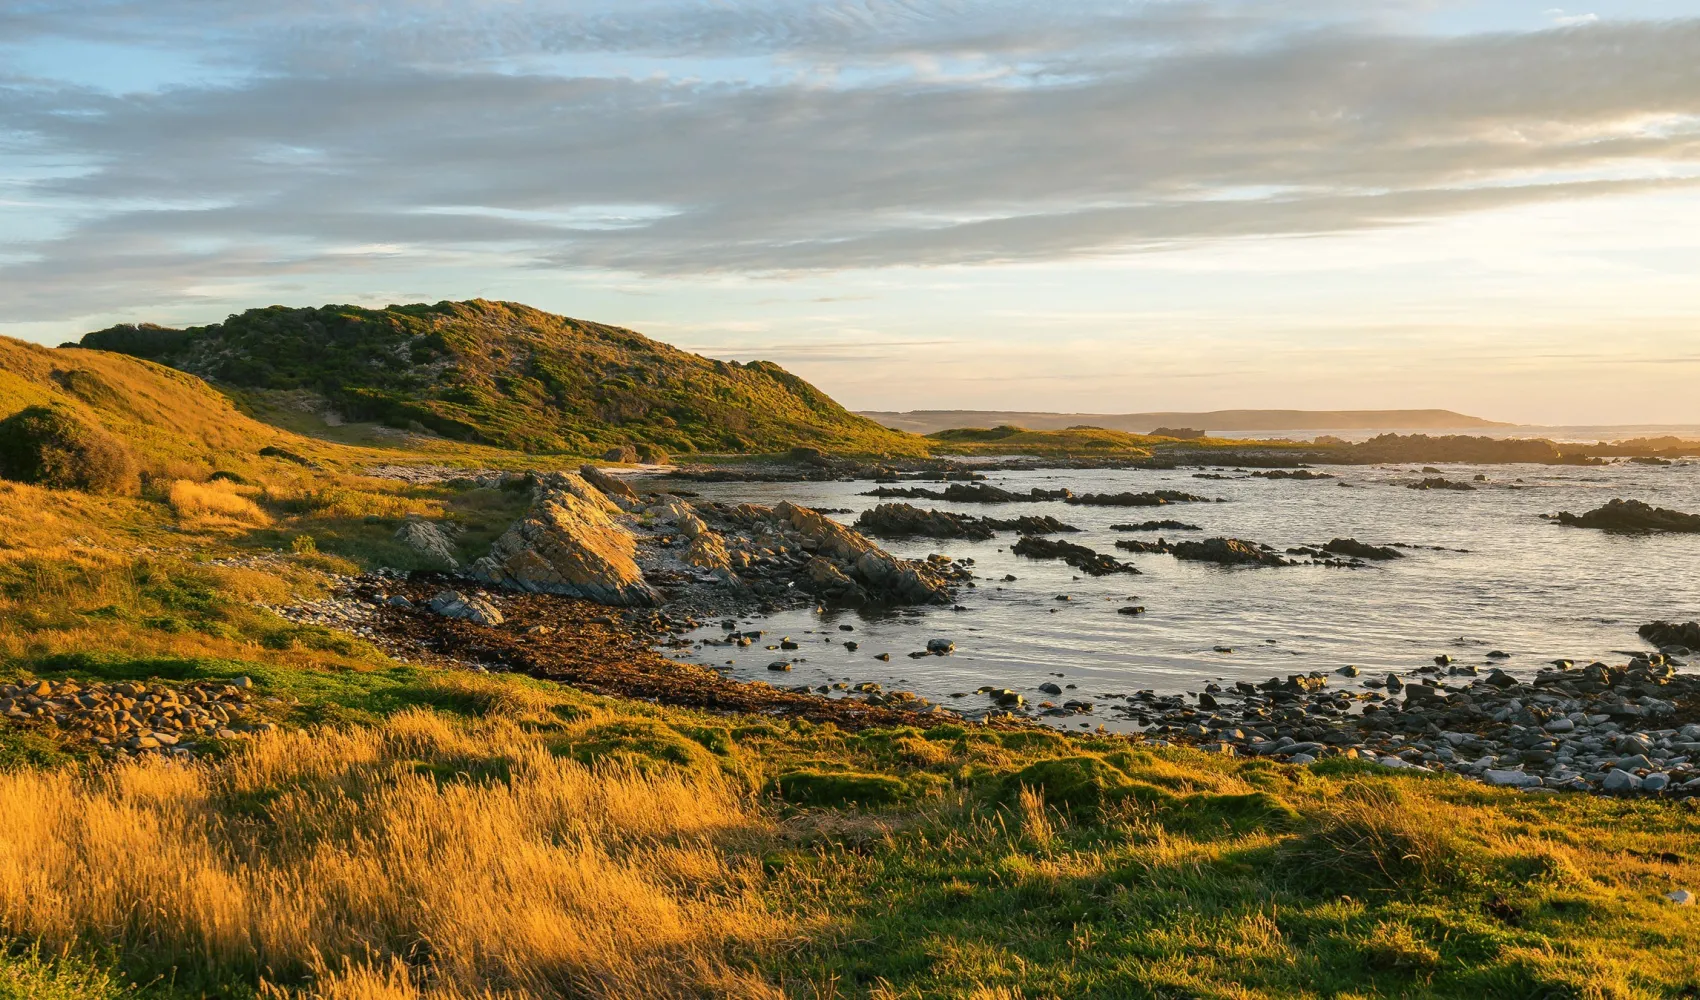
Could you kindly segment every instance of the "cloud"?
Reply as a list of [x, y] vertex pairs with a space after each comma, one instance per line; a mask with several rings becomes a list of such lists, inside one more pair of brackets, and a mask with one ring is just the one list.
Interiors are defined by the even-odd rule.
[[[1054, 260], [1263, 236], [1298, 236], [1386, 227], [1536, 201], [1689, 184], [1700, 168], [1700, 21], [1624, 22], [1522, 33], [1432, 36], [1401, 29], [1404, 6], [1301, 5], [1274, 20], [1257, 5], [1083, 3], [1066, 11], [1038, 4], [638, 4], [575, 12], [508, 4], [443, 4], [406, 19], [389, 6], [159, 2], [22, 5], [0, 10], [0, 30], [20, 39], [76, 30], [132, 31], [151, 44], [184, 44], [199, 13], [205, 32], [260, 69], [239, 79], [123, 94], [61, 81], [0, 77], [0, 157], [56, 165], [12, 182], [13, 194], [56, 215], [53, 237], [10, 242], [0, 292], [18, 319], [45, 319], [175, 296], [209, 281], [365, 267], [384, 274], [435, 266], [599, 268], [653, 275], [753, 273]], [[632, 74], [571, 56], [632, 57], [669, 58], [675, 72]], [[992, 73], [908, 73], [903, 57], [920, 52]], [[824, 79], [788, 67], [835, 60], [861, 69]]]

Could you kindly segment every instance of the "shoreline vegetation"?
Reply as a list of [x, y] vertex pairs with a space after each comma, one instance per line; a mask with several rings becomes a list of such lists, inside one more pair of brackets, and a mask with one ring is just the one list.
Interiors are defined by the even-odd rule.
[[[487, 302], [374, 311], [262, 310], [214, 335], [129, 327], [149, 353], [228, 376], [218, 387], [168, 365], [116, 352], [0, 343], [0, 422], [12, 418], [0, 475], [0, 997], [127, 1000], [205, 997], [455, 1000], [478, 997], [1044, 998], [1049, 997], [1645, 997], [1699, 992], [1700, 831], [1688, 744], [1700, 750], [1700, 695], [1680, 666], [1700, 624], [1648, 623], [1656, 654], [1523, 676], [1451, 663], [1366, 690], [1341, 678], [1295, 675], [1245, 689], [1127, 699], [1144, 736], [1046, 728], [1018, 692], [984, 689], [954, 708], [879, 687], [813, 692], [786, 684], [791, 640], [738, 626], [738, 614], [800, 600], [945, 601], [970, 569], [957, 561], [895, 559], [867, 537], [803, 507], [712, 504], [689, 496], [690, 478], [857, 478], [927, 490], [977, 486], [985, 458], [1073, 467], [1116, 461], [1293, 469], [1336, 447], [1145, 437], [1114, 431], [967, 431], [926, 439], [864, 425], [777, 367], [740, 366], [714, 410], [671, 411], [655, 402], [709, 371], [633, 334]], [[770, 683], [744, 683], [666, 656], [697, 625], [721, 621], [720, 645], [776, 647]], [[432, 372], [423, 410], [339, 411], [325, 384], [388, 358], [388, 393]], [[1058, 496], [1058, 519], [943, 518], [913, 507], [881, 514], [891, 532], [1067, 532], [1068, 498]], [[579, 460], [704, 459], [730, 435], [768, 455], [687, 466], [645, 495]], [[335, 340], [334, 367], [247, 369], [268, 322], [302, 338], [298, 361]], [[598, 382], [548, 388], [527, 365], [568, 346], [609, 361]], [[1693, 454], [1679, 441], [1558, 452], [1576, 462]], [[1489, 446], [1400, 437], [1376, 454]], [[1124, 494], [1105, 502], [1146, 507], [1205, 497]], [[402, 337], [441, 337], [448, 353], [417, 357]], [[515, 327], [531, 345], [523, 355], [496, 333]], [[494, 367], [459, 370], [476, 346]], [[910, 655], [951, 655], [945, 638]]]

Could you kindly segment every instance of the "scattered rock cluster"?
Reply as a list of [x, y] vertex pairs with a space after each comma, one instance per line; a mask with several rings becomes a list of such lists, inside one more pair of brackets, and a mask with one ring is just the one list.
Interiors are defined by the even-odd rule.
[[1437, 490], [1472, 491], [1477, 488], [1468, 482], [1447, 480], [1443, 477], [1431, 476], [1416, 482], [1404, 484], [1409, 488], [1416, 490]]
[[114, 751], [133, 754], [165, 750], [190, 752], [198, 740], [213, 737], [231, 739], [247, 733], [262, 732], [277, 728], [273, 723], [253, 720], [253, 682], [245, 677], [229, 681], [201, 681], [179, 687], [133, 682], [82, 684], [74, 680], [44, 680], [0, 686], [0, 715], [9, 723], [54, 726]]
[[1200, 526], [1190, 524], [1175, 520], [1164, 519], [1166, 520], [1150, 520], [1136, 524], [1114, 524], [1109, 527], [1114, 531], [1145, 531], [1168, 530], [1188, 530], [1192, 531], [1203, 530]]
[[[1183, 695], [1162, 697], [1146, 690], [1127, 698], [1117, 711], [1146, 726], [1146, 736], [1303, 764], [1328, 756], [1357, 756], [1389, 766], [1452, 772], [1511, 787], [1700, 795], [1700, 725], [1685, 719], [1691, 699], [1700, 694], [1700, 676], [1676, 673], [1677, 660], [1655, 652], [1614, 667], [1599, 661], [1580, 668], [1561, 660], [1526, 682], [1500, 669], [1458, 665], [1445, 655], [1415, 676], [1368, 677], [1359, 683], [1370, 690], [1335, 690], [1321, 671], [1270, 679], [1260, 684], [1208, 685], [1191, 705]], [[1341, 668], [1340, 676], [1356, 676], [1356, 668]]]
[[1657, 532], [1690, 533], [1700, 532], [1700, 514], [1692, 514], [1652, 506], [1642, 501], [1617, 498], [1600, 507], [1580, 515], [1564, 512], [1552, 515], [1551, 519], [1568, 526], [1600, 529], [1608, 532], [1641, 534]]

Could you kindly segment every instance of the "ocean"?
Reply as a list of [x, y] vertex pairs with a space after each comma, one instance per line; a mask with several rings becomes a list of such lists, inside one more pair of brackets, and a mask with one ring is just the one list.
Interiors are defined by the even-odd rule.
[[[1014, 556], [1012, 531], [987, 541], [883, 540], [889, 551], [912, 558], [939, 552], [973, 560], [977, 583], [949, 607], [891, 610], [801, 609], [739, 620], [741, 626], [800, 642], [792, 673], [775, 676], [765, 668], [777, 655], [762, 648], [704, 647], [683, 658], [725, 666], [733, 677], [793, 685], [872, 681], [956, 707], [984, 708], [981, 686], [1008, 687], [1038, 703], [1042, 682], [1065, 686], [1066, 697], [1097, 701], [1147, 688], [1170, 694], [1204, 685], [1356, 665], [1368, 672], [1411, 671], [1446, 653], [1461, 663], [1487, 664], [1488, 650], [1509, 652], [1504, 668], [1527, 675], [1555, 658], [1624, 660], [1626, 652], [1646, 648], [1635, 629], [1647, 620], [1700, 618], [1700, 535], [1623, 536], [1557, 525], [1539, 516], [1563, 510], [1579, 513], [1621, 496], [1690, 512], [1700, 510], [1700, 461], [1666, 466], [1444, 465], [1448, 480], [1484, 479], [1474, 491], [1412, 490], [1404, 484], [1425, 478], [1418, 466], [1318, 466], [1336, 480], [1268, 480], [1230, 469], [1025, 471], [989, 473], [988, 483], [1012, 490], [1066, 487], [1076, 493], [1178, 490], [1225, 500], [1150, 508], [1099, 507], [1052, 502], [988, 505], [912, 500], [917, 506], [977, 515], [1050, 515], [1084, 530], [1059, 537], [1132, 562], [1141, 574], [1090, 577], [1064, 564]], [[1114, 549], [1116, 538], [1157, 539], [1229, 536], [1285, 548], [1347, 537], [1378, 545], [1411, 544], [1404, 558], [1355, 569], [1320, 566], [1224, 567]], [[869, 481], [809, 483], [673, 483], [711, 500], [849, 509], [833, 516], [846, 523], [877, 502]], [[1163, 518], [1196, 524], [1202, 531], [1117, 532], [1110, 525]], [[954, 654], [911, 659], [933, 637], [955, 642]], [[1095, 713], [1064, 722], [1127, 728], [1129, 724]], [[1117, 613], [1129, 601], [1145, 606], [1142, 616]], [[718, 622], [693, 637], [721, 635]], [[1200, 470], [1231, 478], [1195, 479]]]

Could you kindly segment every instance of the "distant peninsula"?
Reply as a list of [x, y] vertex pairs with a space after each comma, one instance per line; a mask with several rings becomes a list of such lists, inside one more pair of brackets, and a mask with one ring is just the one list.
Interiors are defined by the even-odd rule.
[[1159, 428], [1188, 428], [1207, 432], [1242, 431], [1467, 429], [1516, 426], [1442, 409], [1388, 410], [1322, 410], [1238, 409], [1201, 412], [1155, 412], [1115, 414], [958, 410], [863, 411], [857, 413], [892, 429], [924, 434], [952, 428], [1010, 425], [1036, 430], [1056, 430], [1085, 425], [1137, 433], [1149, 433]]

